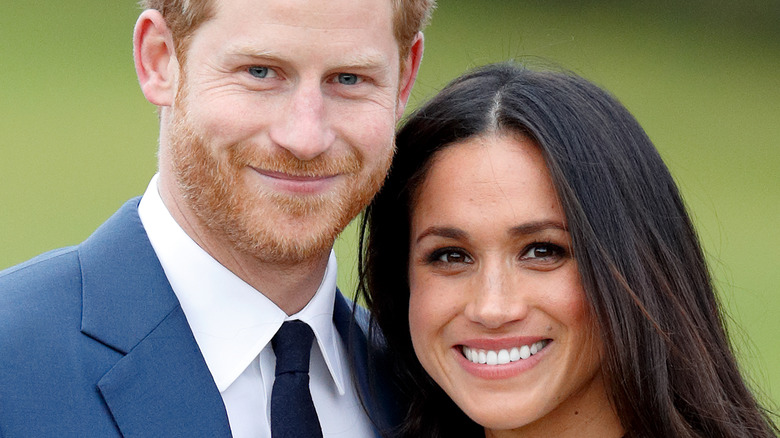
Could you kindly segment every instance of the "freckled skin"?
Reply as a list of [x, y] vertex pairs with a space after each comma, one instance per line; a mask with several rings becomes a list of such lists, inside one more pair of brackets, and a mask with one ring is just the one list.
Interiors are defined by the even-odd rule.
[[[183, 211], [190, 215], [201, 215], [199, 222], [208, 224], [220, 215], [229, 217], [231, 223], [210, 227], [210, 234], [228, 234], [238, 227], [246, 231], [232, 238], [234, 244], [248, 241], [246, 247], [260, 246], [253, 236], [257, 230], [265, 228], [264, 243], [278, 234], [281, 241], [323, 233], [330, 237], [346, 218], [331, 218], [318, 209], [307, 215], [290, 215], [278, 206], [293, 198], [305, 198], [301, 195], [282, 193], [246, 165], [261, 169], [270, 159], [330, 162], [351, 158], [359, 167], [336, 177], [322, 195], [332, 198], [324, 205], [332, 209], [353, 200], [363, 205], [367, 197], [355, 195], [361, 187], [376, 188], [369, 180], [385, 173], [391, 150], [398, 98], [398, 51], [392, 32], [389, 2], [375, 2], [374, 8], [357, 8], [354, 0], [339, 0], [338, 5], [313, 2], [303, 9], [294, 2], [256, 2], [249, 0], [221, 2], [215, 18], [205, 23], [195, 34], [189, 48], [184, 78], [174, 111], [174, 128], [184, 125], [192, 131], [186, 144], [176, 144], [189, 133], [175, 130], [168, 140], [175, 148], [178, 167], [169, 171], [181, 181], [183, 169], [194, 168], [202, 174], [218, 168], [224, 193], [215, 193], [211, 202], [191, 208], [187, 200], [199, 199], [201, 190], [220, 183], [197, 174], [188, 182], [196, 186], [187, 197], [173, 184], [166, 165], [160, 167], [171, 199], [184, 206]], [[339, 82], [338, 73], [362, 74], [360, 84], [346, 85]], [[199, 139], [203, 156], [187, 161], [182, 158]], [[234, 198], [230, 212], [208, 213], [223, 208], [225, 194]], [[257, 77], [248, 69], [253, 66], [267, 67], [265, 77]], [[355, 60], [373, 59], [368, 69], [355, 67]], [[339, 216], [352, 215], [361, 206], [345, 207]], [[381, 4], [389, 13], [380, 15]], [[328, 244], [321, 241], [318, 251]]]
[[[620, 424], [608, 402], [601, 377], [600, 345], [590, 318], [563, 213], [543, 159], [536, 145], [524, 135], [493, 134], [454, 144], [438, 152], [414, 203], [411, 221], [410, 282], [410, 325], [414, 349], [425, 369], [470, 418], [486, 427], [487, 436], [620, 436]], [[473, 374], [464, 366], [460, 346], [473, 341], [515, 339], [550, 339], [550, 343], [536, 355], [537, 364], [507, 378], [492, 379]]]
[[[215, 16], [196, 30], [191, 39], [184, 64], [173, 66], [179, 71], [172, 103], [161, 103], [160, 171], [160, 193], [168, 209], [191, 237], [218, 261], [288, 311], [296, 311], [310, 299], [320, 282], [334, 238], [364, 207], [381, 185], [392, 157], [394, 129], [408, 98], [422, 51], [421, 39], [402, 60], [393, 31], [392, 2], [385, 0], [223, 0], [217, 3]], [[154, 102], [169, 102], [166, 94], [149, 99]]]

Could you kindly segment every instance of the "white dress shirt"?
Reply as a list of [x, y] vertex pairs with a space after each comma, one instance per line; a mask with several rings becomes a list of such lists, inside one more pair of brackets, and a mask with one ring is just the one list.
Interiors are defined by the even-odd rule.
[[139, 215], [151, 243], [185, 315], [226, 407], [232, 433], [235, 438], [256, 437], [270, 437], [270, 398], [274, 378], [275, 358], [270, 341], [285, 320], [300, 319], [312, 327], [316, 341], [312, 347], [310, 371], [310, 388], [324, 437], [340, 438], [367, 437], [374, 435], [370, 423], [361, 406], [354, 387], [344, 345], [332, 321], [332, 316], [336, 290], [336, 255], [331, 251], [324, 277], [314, 297], [299, 313], [289, 316], [265, 296], [220, 264], [189, 237], [173, 218], [164, 204], [157, 189], [158, 175], [154, 175], [139, 205]]

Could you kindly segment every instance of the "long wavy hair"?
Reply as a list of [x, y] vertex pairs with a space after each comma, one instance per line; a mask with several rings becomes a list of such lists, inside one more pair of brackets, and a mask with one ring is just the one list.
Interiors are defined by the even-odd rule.
[[387, 353], [384, 360], [391, 360], [408, 409], [402, 435], [414, 437], [480, 436], [484, 430], [469, 419], [425, 372], [414, 354], [409, 331], [409, 293], [408, 274], [410, 215], [416, 192], [437, 152], [460, 141], [489, 132], [517, 132], [532, 138], [541, 150], [566, 216], [583, 287], [603, 345], [602, 370], [609, 397], [629, 437], [777, 437], [771, 413], [761, 407], [743, 379], [731, 348], [718, 301], [699, 241], [676, 185], [656, 149], [634, 117], [609, 93], [571, 73], [531, 70], [509, 63], [482, 67], [457, 79], [409, 117], [397, 135], [397, 153], [384, 187], [369, 206], [362, 220], [359, 294], [372, 312], [372, 330], [381, 329]]

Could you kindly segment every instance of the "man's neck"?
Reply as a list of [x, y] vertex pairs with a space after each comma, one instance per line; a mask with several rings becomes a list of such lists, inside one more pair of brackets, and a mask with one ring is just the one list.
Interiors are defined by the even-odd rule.
[[244, 254], [237, 254], [231, 253], [219, 256], [204, 248], [218, 261], [237, 276], [263, 294], [289, 315], [296, 313], [305, 307], [316, 293], [323, 279], [329, 258], [329, 251], [315, 257], [299, 262], [286, 264], [265, 262]]

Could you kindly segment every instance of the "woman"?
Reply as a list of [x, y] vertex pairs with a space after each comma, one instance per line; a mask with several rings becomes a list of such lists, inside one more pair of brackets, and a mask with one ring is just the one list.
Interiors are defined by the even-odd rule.
[[775, 437], [778, 431], [745, 384], [731, 350], [713, 287], [698, 240], [673, 180], [646, 134], [626, 109], [607, 93], [583, 79], [568, 74], [530, 71], [512, 64], [486, 66], [459, 78], [411, 116], [398, 133], [396, 157], [385, 185], [367, 211], [362, 226], [366, 244], [361, 269], [361, 292], [383, 334], [409, 406], [404, 435], [418, 437], [482, 436], [711, 437]]

